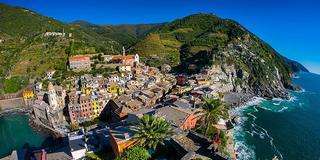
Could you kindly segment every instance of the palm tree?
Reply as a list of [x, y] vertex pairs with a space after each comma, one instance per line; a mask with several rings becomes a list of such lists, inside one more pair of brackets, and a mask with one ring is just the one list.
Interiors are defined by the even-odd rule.
[[220, 118], [228, 118], [228, 109], [226, 105], [218, 99], [209, 98], [205, 98], [204, 100], [205, 102], [202, 107], [204, 109], [200, 115], [201, 115], [201, 118], [202, 122], [200, 127], [204, 127], [205, 129], [203, 134], [207, 136], [208, 136], [209, 129], [215, 124], [217, 123]]
[[162, 118], [146, 115], [144, 115], [140, 120], [140, 121], [136, 127], [136, 132], [134, 136], [134, 137], [138, 142], [141, 146], [155, 149], [158, 145], [159, 144], [163, 144], [163, 141], [171, 135], [172, 135], [172, 132], [170, 124], [168, 123]]

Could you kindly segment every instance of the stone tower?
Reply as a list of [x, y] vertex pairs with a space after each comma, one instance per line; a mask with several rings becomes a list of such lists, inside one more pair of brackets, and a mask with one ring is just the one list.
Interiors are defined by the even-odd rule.
[[124, 45], [122, 48], [122, 53], [124, 57], [126, 55], [125, 51], [126, 52]]
[[48, 101], [51, 108], [52, 106], [52, 109], [57, 109], [58, 105], [58, 101], [56, 92], [52, 83], [50, 82], [49, 81], [48, 88]]

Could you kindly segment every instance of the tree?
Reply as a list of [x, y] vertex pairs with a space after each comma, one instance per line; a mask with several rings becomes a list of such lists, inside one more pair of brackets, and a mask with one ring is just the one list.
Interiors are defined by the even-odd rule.
[[163, 141], [172, 134], [172, 132], [170, 124], [168, 123], [162, 118], [146, 115], [144, 115], [140, 120], [140, 121], [136, 127], [136, 132], [134, 138], [138, 140], [139, 145], [144, 147], [151, 148], [155, 149], [156, 148], [158, 144], [163, 144]]
[[212, 136], [214, 131], [213, 125], [217, 123], [220, 118], [228, 118], [228, 109], [226, 105], [218, 99], [210, 98], [205, 98], [205, 102], [202, 107], [204, 109], [201, 114], [201, 120], [202, 122], [200, 126], [203, 135], [204, 134], [206, 136]]
[[130, 149], [125, 151], [123, 155], [120, 157], [115, 158], [118, 160], [146, 160], [150, 158], [151, 157], [147, 150], [145, 148], [141, 147], [134, 147]]

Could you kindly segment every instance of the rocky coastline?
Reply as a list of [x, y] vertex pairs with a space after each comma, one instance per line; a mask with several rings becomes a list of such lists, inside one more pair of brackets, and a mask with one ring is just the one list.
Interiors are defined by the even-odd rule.
[[34, 120], [33, 116], [30, 116], [29, 119], [29, 126], [33, 128], [33, 130], [35, 130], [37, 132], [50, 137], [50, 136], [56, 138], [60, 137], [61, 136], [57, 134], [51, 130], [38, 123]]
[[13, 109], [8, 109], [0, 111], [0, 117], [5, 116], [11, 115], [14, 114], [29, 115], [30, 115], [31, 111], [30, 108], [11, 108]]

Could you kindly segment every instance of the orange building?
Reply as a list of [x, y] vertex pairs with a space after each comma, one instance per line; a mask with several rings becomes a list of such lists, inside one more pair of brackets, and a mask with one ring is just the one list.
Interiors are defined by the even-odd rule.
[[115, 154], [117, 156], [121, 155], [125, 149], [132, 147], [137, 144], [137, 141], [134, 139], [133, 138], [134, 133], [131, 127], [130, 126], [124, 127], [125, 126], [120, 126], [113, 129], [110, 129], [109, 133], [110, 135], [110, 143]]
[[133, 55], [116, 55], [112, 56], [111, 61], [113, 63], [120, 63], [124, 65], [128, 65], [132, 66], [136, 63], [139, 63], [139, 55], [137, 54]]

